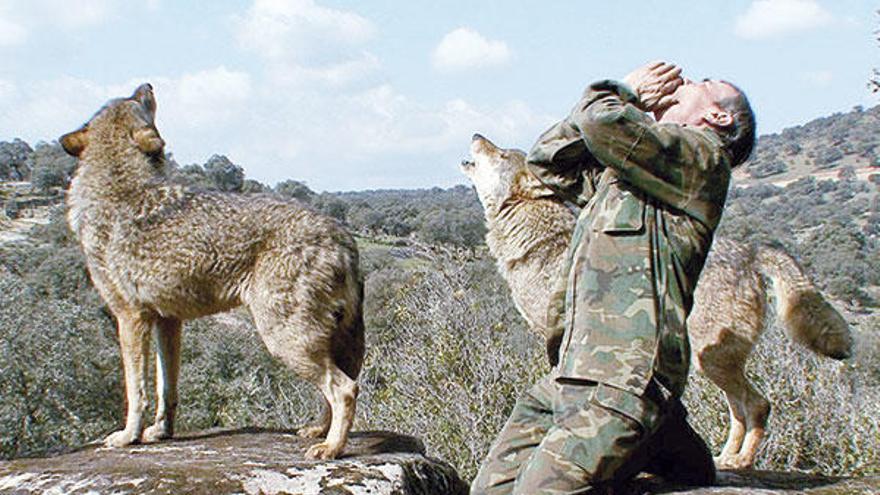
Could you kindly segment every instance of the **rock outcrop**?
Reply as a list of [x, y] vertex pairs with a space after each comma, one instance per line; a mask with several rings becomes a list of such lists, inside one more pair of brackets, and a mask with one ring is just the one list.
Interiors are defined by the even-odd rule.
[[0, 463], [0, 493], [7, 494], [136, 494], [296, 494], [377, 495], [381, 494], [458, 495], [467, 493], [467, 485], [448, 464], [425, 456], [423, 443], [414, 438], [385, 432], [362, 432], [353, 434], [342, 458], [331, 462], [303, 460], [305, 449], [315, 441], [301, 438], [290, 432], [251, 429], [247, 430], [203, 432], [156, 444], [119, 449], [92, 446], [70, 453], [48, 458], [12, 460]]
[[[211, 431], [186, 435], [166, 442], [115, 449], [92, 445], [70, 453], [46, 458], [22, 459], [0, 462], [0, 494], [187, 494], [397, 495], [465, 495], [469, 488], [449, 464], [424, 456], [424, 446], [416, 438], [385, 432], [361, 432], [353, 434], [342, 458], [329, 462], [303, 460], [303, 453], [314, 440], [303, 439], [290, 432], [259, 429]], [[719, 472], [718, 486], [703, 488], [674, 487], [657, 478], [641, 477], [614, 495], [678, 494], [685, 495], [779, 495], [786, 494], [857, 495], [880, 494], [880, 477], [854, 478], [835, 478], [803, 474], [754, 471]]]
[[823, 495], [880, 495], [880, 477], [849, 478], [829, 477], [798, 473], [743, 470], [745, 471], [719, 471], [717, 486], [700, 488], [677, 487], [666, 485], [660, 479], [640, 478], [624, 493], [615, 493], [615, 495], [669, 494], [690, 495], [784, 495], [802, 494]]

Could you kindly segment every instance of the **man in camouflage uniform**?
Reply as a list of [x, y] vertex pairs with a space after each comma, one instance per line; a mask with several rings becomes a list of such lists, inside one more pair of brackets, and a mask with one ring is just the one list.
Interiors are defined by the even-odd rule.
[[715, 474], [709, 449], [687, 423], [680, 400], [688, 373], [690, 352], [685, 322], [692, 305], [692, 295], [723, 210], [732, 167], [746, 160], [754, 143], [754, 118], [745, 96], [729, 83], [707, 80], [696, 84], [682, 78], [676, 66], [658, 61], [635, 71], [621, 83], [607, 80], [591, 84], [568, 117], [545, 132], [528, 155], [529, 170], [558, 194], [582, 207], [569, 250], [557, 304], [553, 309], [561, 336], [558, 365], [519, 400], [473, 483], [472, 494], [561, 494], [603, 492], [645, 470], [684, 484], [712, 484]]

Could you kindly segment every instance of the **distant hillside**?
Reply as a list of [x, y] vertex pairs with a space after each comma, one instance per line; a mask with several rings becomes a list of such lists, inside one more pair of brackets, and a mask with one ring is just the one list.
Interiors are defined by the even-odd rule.
[[867, 110], [857, 107], [846, 113], [836, 113], [830, 116], [816, 119], [800, 126], [788, 128], [779, 133], [761, 136], [751, 159], [734, 174], [736, 186], [751, 186], [760, 182], [783, 186], [788, 183], [811, 174], [818, 179], [831, 178], [836, 180], [839, 170], [849, 165], [855, 170], [859, 179], [864, 180], [872, 173], [880, 173], [878, 158], [880, 149], [880, 105]]

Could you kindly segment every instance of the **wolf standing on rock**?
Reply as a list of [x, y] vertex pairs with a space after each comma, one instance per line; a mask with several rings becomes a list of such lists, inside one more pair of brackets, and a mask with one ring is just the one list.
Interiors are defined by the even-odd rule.
[[[106, 437], [105, 444], [118, 447], [141, 441], [152, 442], [171, 437], [176, 408], [182, 321], [224, 311], [243, 304], [247, 307], [268, 350], [304, 378], [318, 386], [327, 402], [321, 424], [299, 430], [302, 435], [327, 438], [309, 449], [306, 455], [311, 458], [334, 458], [343, 450], [354, 417], [358, 386], [356, 380], [362, 364], [364, 349], [362, 309], [363, 292], [355, 241], [334, 221], [298, 204], [265, 197], [192, 191], [168, 182], [164, 176], [164, 144], [154, 124], [156, 104], [150, 84], [140, 86], [131, 97], [112, 100], [78, 130], [62, 136], [61, 145], [80, 160], [68, 194], [69, 225], [80, 240], [93, 283], [117, 319], [128, 407], [125, 428]], [[158, 402], [154, 424], [144, 430], [147, 365], [151, 331], [157, 340], [156, 386]]]
[[558, 331], [562, 336], [558, 366], [520, 399], [493, 445], [472, 486], [472, 493], [562, 494], [612, 486], [646, 469], [688, 484], [710, 484], [714, 479], [714, 466], [708, 448], [687, 423], [680, 399], [687, 377], [690, 353], [685, 322], [692, 305], [693, 293], [723, 209], [732, 167], [744, 162], [754, 145], [754, 118], [744, 94], [728, 83], [708, 80], [695, 84], [680, 77], [681, 69], [669, 64], [653, 63], [628, 75], [625, 84], [604, 80], [591, 85], [568, 117], [544, 133], [528, 156], [529, 169], [557, 194], [582, 207], [561, 277], [564, 287], [556, 309]]

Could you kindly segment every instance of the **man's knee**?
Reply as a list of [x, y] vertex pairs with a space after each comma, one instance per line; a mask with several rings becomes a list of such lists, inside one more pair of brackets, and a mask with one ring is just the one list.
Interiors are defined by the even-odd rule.
[[677, 414], [666, 418], [652, 441], [651, 458], [646, 471], [660, 476], [672, 482], [693, 486], [708, 486], [714, 484], [716, 479], [716, 472], [711, 452], [705, 442], [693, 429], [687, 422], [683, 414]]
[[470, 495], [507, 495], [512, 493], [513, 486], [515, 479], [515, 472], [513, 476], [501, 476], [497, 473], [481, 468], [477, 475], [472, 482], [470, 488]]
[[545, 435], [552, 425], [552, 396], [554, 392], [555, 382], [549, 377], [538, 382], [518, 400], [509, 418], [493, 443], [488, 454], [471, 486], [471, 494], [501, 495], [510, 493], [515, 479], [522, 466], [531, 456], [534, 450], [543, 440]]
[[557, 413], [557, 424], [548, 433], [524, 466], [517, 478], [514, 493], [544, 493], [548, 494], [580, 492], [592, 488], [608, 486], [622, 477], [639, 471], [637, 454], [639, 450], [643, 433], [636, 422], [594, 404], [583, 403]]

